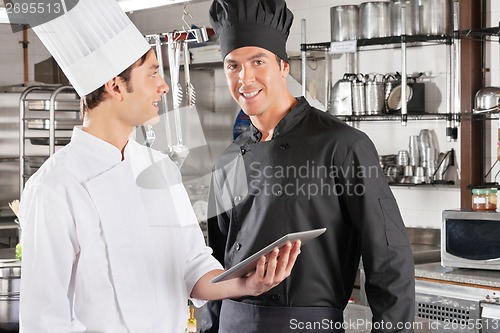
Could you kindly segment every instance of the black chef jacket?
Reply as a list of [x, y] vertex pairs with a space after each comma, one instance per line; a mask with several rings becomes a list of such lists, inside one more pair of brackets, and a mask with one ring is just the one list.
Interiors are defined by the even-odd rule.
[[[396, 330], [397, 323], [411, 323], [414, 319], [414, 263], [405, 228], [396, 202], [379, 165], [378, 155], [372, 142], [364, 133], [351, 127], [334, 117], [310, 106], [304, 98], [299, 98], [297, 104], [276, 126], [272, 140], [260, 142], [261, 134], [253, 125], [232, 143], [220, 157], [214, 171], [209, 202], [209, 216], [216, 216], [208, 220], [208, 241], [214, 252], [214, 256], [228, 269], [287, 233], [326, 227], [327, 232], [303, 247], [290, 276], [272, 290], [257, 297], [245, 297], [237, 300], [256, 305], [287, 307], [330, 307], [344, 310], [351, 295], [361, 255], [366, 276], [366, 291], [374, 322], [392, 322], [392, 331], [411, 332], [412, 330]], [[210, 302], [204, 318], [202, 332], [217, 332], [220, 302]]]

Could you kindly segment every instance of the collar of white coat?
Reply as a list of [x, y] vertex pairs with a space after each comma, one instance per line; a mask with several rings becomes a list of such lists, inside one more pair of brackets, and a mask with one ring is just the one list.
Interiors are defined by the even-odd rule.
[[76, 144], [80, 147], [86, 148], [88, 154], [94, 158], [107, 165], [112, 166], [116, 165], [120, 163], [122, 159], [122, 154], [120, 150], [115, 146], [95, 136], [84, 131], [81, 126], [75, 126], [72, 135], [71, 142]]

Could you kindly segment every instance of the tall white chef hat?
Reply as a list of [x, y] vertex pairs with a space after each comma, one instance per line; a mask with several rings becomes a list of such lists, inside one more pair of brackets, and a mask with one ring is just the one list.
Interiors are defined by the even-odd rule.
[[79, 0], [75, 6], [60, 16], [48, 22], [37, 22], [35, 17], [31, 16], [28, 20], [34, 31], [59, 65], [80, 96], [84, 96], [92, 92], [122, 72], [145, 54], [151, 48], [143, 36], [119, 6], [115, 0]]

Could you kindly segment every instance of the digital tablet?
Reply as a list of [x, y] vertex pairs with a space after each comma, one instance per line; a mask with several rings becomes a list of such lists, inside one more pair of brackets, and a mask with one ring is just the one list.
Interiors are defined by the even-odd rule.
[[287, 234], [239, 263], [224, 272], [210, 281], [213, 283], [244, 276], [256, 269], [258, 259], [262, 256], [268, 254], [275, 248], [280, 248], [288, 242], [294, 243], [292, 242], [299, 240], [301, 241], [301, 246], [305, 245], [306, 243], [322, 234], [327, 230], [324, 228]]

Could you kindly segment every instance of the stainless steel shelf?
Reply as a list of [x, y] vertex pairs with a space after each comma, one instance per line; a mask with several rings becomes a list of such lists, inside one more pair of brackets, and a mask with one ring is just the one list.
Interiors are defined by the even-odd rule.
[[[425, 35], [403, 35], [399, 36], [394, 36], [377, 38], [365, 39], [358, 39], [356, 40], [359, 51], [363, 51], [363, 47], [370, 46], [395, 45], [403, 43], [410, 44], [407, 46], [422, 46], [426, 44], [452, 44], [453, 36], [437, 35], [433, 35], [429, 36]], [[314, 51], [325, 50], [330, 48], [331, 44], [330, 42], [320, 42], [322, 43], [301, 44], [301, 51]]]
[[[80, 125], [81, 121], [78, 119], [58, 119], [54, 121], [54, 126], [55, 130], [72, 130], [74, 126]], [[28, 129], [39, 130], [49, 130], [51, 125], [50, 119], [26, 119]]]
[[482, 41], [495, 41], [500, 42], [500, 21], [498, 27], [491, 27], [480, 29], [474, 29], [455, 31], [453, 36], [463, 39], [472, 39]]
[[435, 183], [437, 182], [431, 183], [418, 183], [420, 184], [412, 183], [389, 183], [389, 186], [400, 187], [434, 187], [438, 186], [449, 187], [454, 187], [459, 188], [459, 186], [452, 181], [448, 181], [450, 182], [443, 182]]
[[[368, 121], [402, 121], [402, 114], [378, 114], [376, 115], [334, 115], [342, 120], [347, 122]], [[424, 113], [414, 114], [410, 113], [406, 115], [407, 120], [416, 120], [414, 121], [423, 120], [446, 120], [450, 118], [450, 114], [440, 113]]]
[[[457, 114], [435, 113], [423, 113], [415, 114], [409, 113], [406, 115], [408, 121], [424, 121], [428, 120], [432, 121], [443, 120], [454, 120], [458, 121], [477, 120], [496, 120], [500, 119], [500, 111], [492, 111], [494, 112], [474, 113], [461, 113]], [[402, 114], [379, 114], [375, 115], [334, 115], [338, 118], [346, 122], [369, 121], [401, 121], [402, 118]]]
[[[77, 101], [54, 101], [54, 111], [69, 111], [80, 112], [80, 103]], [[50, 111], [50, 106], [51, 100], [37, 100], [35, 101], [27, 101], [28, 106], [27, 109], [31, 111]]]
[[19, 161], [19, 157], [17, 156], [0, 156], [0, 163], [3, 162], [17, 162]]

